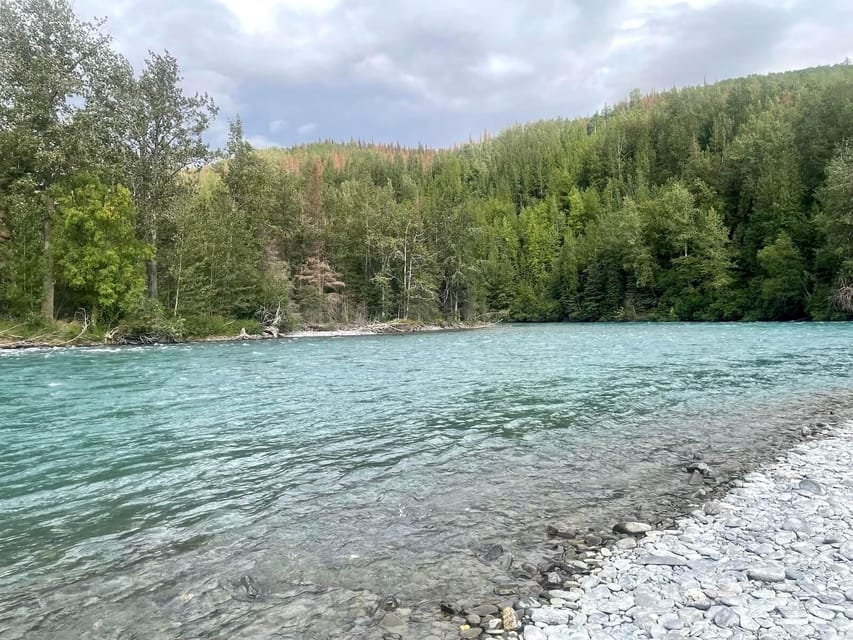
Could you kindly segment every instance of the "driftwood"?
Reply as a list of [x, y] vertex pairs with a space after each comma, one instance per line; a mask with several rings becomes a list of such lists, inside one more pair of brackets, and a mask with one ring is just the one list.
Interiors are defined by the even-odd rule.
[[71, 345], [79, 340], [85, 335], [89, 328], [91, 322], [88, 314], [85, 309], [81, 309], [75, 316], [81, 321], [81, 330], [77, 335], [70, 339], [62, 341], [56, 338], [56, 333], [48, 333], [24, 339], [22, 336], [18, 336], [10, 333], [10, 331], [22, 325], [16, 325], [0, 333], [0, 337], [8, 337], [17, 339], [17, 342], [4, 343], [0, 343], [0, 348], [7, 349], [23, 349], [49, 346], [52, 347], [61, 347]]
[[279, 302], [276, 309], [272, 314], [265, 310], [264, 310], [262, 322], [263, 326], [261, 334], [263, 337], [274, 338], [278, 338], [280, 334], [280, 330], [282, 319], [281, 303]]
[[123, 334], [128, 329], [120, 325], [107, 331], [104, 336], [104, 344], [113, 345], [124, 345], [147, 346], [162, 344], [174, 344], [181, 341], [174, 336], [166, 334], [151, 334], [137, 333]]

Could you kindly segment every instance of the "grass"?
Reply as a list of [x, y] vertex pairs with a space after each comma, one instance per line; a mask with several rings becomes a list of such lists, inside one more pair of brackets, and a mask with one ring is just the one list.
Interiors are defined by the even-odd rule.
[[[26, 319], [20, 319], [0, 317], [0, 346], [23, 345], [54, 346], [84, 346], [104, 343], [108, 333], [112, 326], [87, 326], [84, 332], [82, 323], [78, 320], [57, 320], [53, 322], [47, 322], [36, 316]], [[184, 319], [177, 323], [171, 318], [165, 320], [171, 321], [152, 323], [150, 318], [135, 321], [131, 320], [121, 323], [125, 331], [161, 336], [171, 335], [179, 341], [227, 336], [237, 336], [244, 327], [249, 334], [259, 334], [262, 326], [255, 320], [247, 319], [237, 320], [214, 316], [210, 317], [198, 316]], [[174, 332], [177, 326], [179, 333]]]
[[36, 318], [30, 318], [25, 320], [4, 318], [0, 318], [0, 344], [31, 343], [42, 344], [48, 346], [56, 346], [76, 344], [90, 344], [102, 342], [104, 337], [104, 329], [89, 326], [83, 332], [83, 324], [79, 321], [68, 321], [60, 320], [49, 322]]

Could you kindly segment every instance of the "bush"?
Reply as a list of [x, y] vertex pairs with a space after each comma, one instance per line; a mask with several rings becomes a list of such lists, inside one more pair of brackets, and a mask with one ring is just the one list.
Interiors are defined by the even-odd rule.
[[180, 341], [185, 335], [184, 319], [169, 316], [158, 301], [143, 298], [128, 313], [122, 322], [108, 333], [113, 341], [132, 343], [172, 343]]
[[184, 325], [185, 335], [189, 337], [203, 337], [235, 335], [239, 333], [241, 328], [245, 328], [248, 334], [258, 334], [262, 330], [259, 322], [253, 319], [230, 319], [220, 316], [192, 316], [184, 319]]

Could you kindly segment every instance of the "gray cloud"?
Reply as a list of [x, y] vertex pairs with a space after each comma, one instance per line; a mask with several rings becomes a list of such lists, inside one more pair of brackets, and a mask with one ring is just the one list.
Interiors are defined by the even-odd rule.
[[631, 89], [661, 89], [748, 74], [838, 62], [853, 54], [853, 11], [846, 0], [811, 2], [804, 0], [527, 0], [470, 0], [464, 4], [445, 0], [253, 0], [76, 0], [80, 16], [106, 15], [118, 48], [138, 66], [149, 49], [168, 49], [180, 59], [188, 91], [208, 91], [222, 108], [223, 120], [212, 135], [223, 136], [225, 118], [241, 114], [249, 137], [259, 144], [294, 144], [317, 138], [350, 139], [445, 145], [536, 118], [585, 115], [625, 97]]

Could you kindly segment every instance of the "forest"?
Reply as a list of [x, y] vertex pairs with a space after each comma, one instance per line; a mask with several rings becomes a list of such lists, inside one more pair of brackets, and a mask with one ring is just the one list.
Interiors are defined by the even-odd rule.
[[221, 332], [226, 326], [329, 326], [398, 319], [426, 322], [454, 321], [815, 320], [850, 319], [853, 298], [853, 66], [849, 63], [646, 93], [634, 89], [624, 101], [586, 117], [541, 121], [518, 126], [448, 149], [328, 141], [286, 149], [255, 149], [246, 142], [240, 118], [233, 119], [225, 149], [210, 148], [207, 132], [219, 113], [209, 96], [184, 94], [178, 61], [167, 52], [151, 53], [139, 71], [117, 52], [104, 24], [81, 21], [68, 0], [11, 0], [0, 4], [0, 316], [8, 323], [48, 323], [83, 319], [91, 327], [176, 337]]

